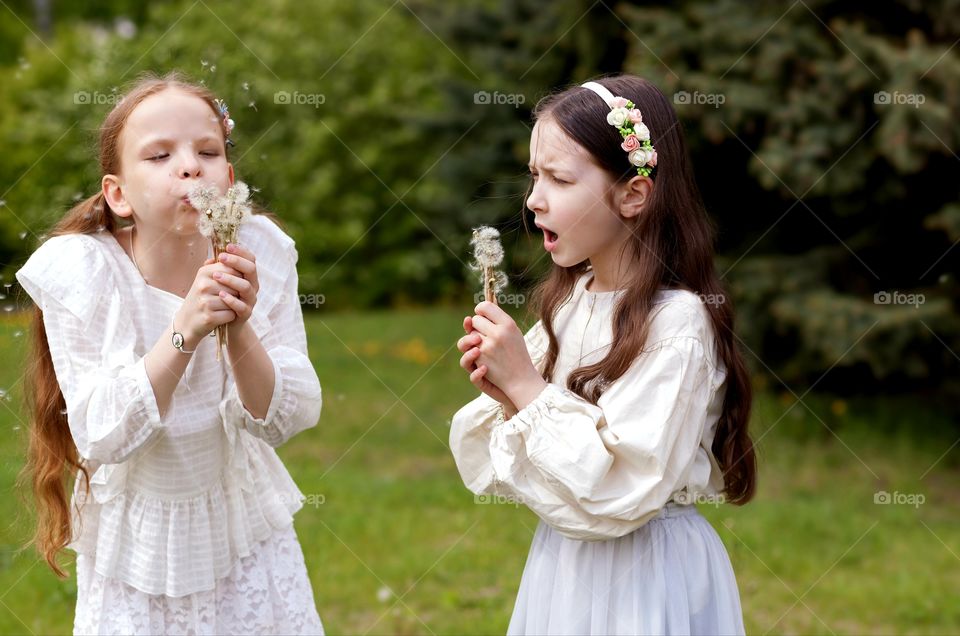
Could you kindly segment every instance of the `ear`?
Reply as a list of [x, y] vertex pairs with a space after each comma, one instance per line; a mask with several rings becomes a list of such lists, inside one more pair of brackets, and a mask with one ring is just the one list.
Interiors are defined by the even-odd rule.
[[652, 193], [653, 187], [653, 181], [648, 177], [637, 175], [631, 179], [620, 189], [619, 206], [619, 214], [625, 218], [634, 218], [640, 215]]
[[234, 168], [232, 164], [233, 163], [228, 163], [228, 169], [229, 183], [232, 187], [235, 181], [235, 177]]
[[120, 217], [128, 218], [132, 216], [133, 212], [132, 208], [123, 193], [120, 178], [116, 175], [105, 175], [102, 179], [101, 186], [103, 195], [110, 209]]

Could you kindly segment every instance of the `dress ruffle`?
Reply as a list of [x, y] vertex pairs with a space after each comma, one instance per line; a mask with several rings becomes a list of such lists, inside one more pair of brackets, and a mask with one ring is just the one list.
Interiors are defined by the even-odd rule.
[[[76, 539], [68, 546], [80, 554], [96, 555], [96, 572], [102, 576], [118, 580], [146, 593], [176, 597], [213, 589], [217, 580], [227, 575], [237, 561], [249, 555], [257, 543], [292, 524], [294, 514], [302, 507], [303, 495], [268, 445], [244, 432], [235, 430], [228, 448], [228, 457], [221, 477], [208, 491], [190, 498], [171, 500], [126, 490], [127, 464], [100, 466], [91, 477], [91, 500], [86, 501], [79, 516], [75, 516]], [[83, 503], [82, 484], [74, 499]]]
[[[259, 283], [258, 301], [249, 322], [274, 363], [275, 389], [269, 413], [260, 421], [244, 411], [229, 369], [213, 361], [212, 341], [204, 340], [208, 351], [191, 359], [169, 411], [161, 418], [143, 367], [143, 357], [170, 326], [170, 318], [183, 299], [161, 289], [149, 287], [114, 236], [106, 232], [57, 236], [45, 241], [17, 273], [18, 282], [43, 311], [55, 367], [67, 405], [71, 432], [91, 476], [89, 496], [82, 477], [75, 486], [71, 549], [96, 558], [96, 573], [147, 593], [175, 597], [208, 591], [260, 542], [289, 527], [304, 498], [273, 449], [299, 432], [316, 424], [320, 409], [320, 384], [306, 354], [306, 340], [297, 294], [295, 242], [269, 219], [256, 214], [240, 229], [240, 242], [256, 254]], [[140, 381], [132, 388], [114, 381], [123, 372]]]

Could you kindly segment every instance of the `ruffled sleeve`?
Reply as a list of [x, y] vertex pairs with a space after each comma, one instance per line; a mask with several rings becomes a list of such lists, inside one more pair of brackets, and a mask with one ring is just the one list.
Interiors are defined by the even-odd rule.
[[[241, 239], [256, 253], [261, 292], [251, 322], [274, 366], [274, 389], [268, 409], [263, 418], [256, 418], [242, 405], [235, 382], [231, 385], [220, 407], [225, 423], [231, 423], [277, 448], [298, 433], [316, 425], [320, 417], [322, 398], [320, 382], [307, 353], [307, 345], [302, 310], [299, 300], [297, 264], [298, 256], [293, 241], [268, 219], [255, 216], [252, 221], [255, 232]], [[270, 309], [266, 314], [258, 311], [261, 302]]]
[[56, 376], [66, 403], [69, 426], [80, 456], [104, 464], [120, 463], [143, 449], [162, 433], [163, 425], [152, 386], [147, 375], [143, 359], [135, 354], [136, 337], [130, 316], [106, 259], [92, 236], [74, 234], [51, 238], [41, 245], [16, 274], [17, 280], [43, 312], [43, 322]]
[[[503, 411], [500, 403], [485, 394], [482, 394], [461, 409], [454, 417], [451, 424], [450, 447], [462, 478], [468, 489], [479, 494], [488, 492], [488, 488], [494, 479], [492, 463], [490, 441], [494, 428], [503, 423]], [[548, 347], [548, 337], [539, 320], [525, 335], [525, 343], [535, 367], [540, 368]]]
[[704, 341], [712, 343], [700, 319], [681, 305], [661, 312], [660, 320], [673, 322], [692, 335], [676, 335], [650, 344], [623, 376], [609, 386], [596, 406], [557, 384], [548, 384], [539, 396], [510, 420], [497, 424], [492, 410], [479, 409], [474, 401], [455, 415], [452, 436], [458, 441], [482, 421], [484, 439], [488, 444], [489, 461], [470, 460], [460, 468], [466, 484], [473, 492], [503, 494], [530, 507], [538, 516], [568, 537], [584, 540], [602, 540], [628, 534], [648, 521], [674, 494], [686, 487], [709, 419], [716, 417], [716, 399], [724, 373], [715, 370]]

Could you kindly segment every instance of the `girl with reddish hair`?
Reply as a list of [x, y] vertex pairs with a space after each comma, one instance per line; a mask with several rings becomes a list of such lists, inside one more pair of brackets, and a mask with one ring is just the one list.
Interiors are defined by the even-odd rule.
[[[24, 475], [32, 484], [39, 518], [34, 543], [56, 574], [66, 576], [56, 557], [66, 547], [76, 551], [77, 603], [74, 630], [77, 634], [242, 633], [323, 633], [302, 552], [291, 521], [303, 498], [274, 449], [318, 421], [322, 401], [319, 381], [309, 359], [298, 293], [295, 243], [266, 214], [256, 214], [240, 228], [239, 239], [215, 260], [210, 241], [197, 232], [198, 214], [186, 196], [197, 185], [215, 186], [222, 194], [235, 180], [227, 155], [233, 123], [226, 109], [207, 89], [173, 75], [141, 79], [109, 113], [100, 130], [101, 189], [69, 211], [16, 275], [35, 303], [32, 351], [27, 365], [31, 400], [30, 446]], [[217, 359], [217, 339], [206, 336], [222, 325], [227, 331], [226, 356]]]

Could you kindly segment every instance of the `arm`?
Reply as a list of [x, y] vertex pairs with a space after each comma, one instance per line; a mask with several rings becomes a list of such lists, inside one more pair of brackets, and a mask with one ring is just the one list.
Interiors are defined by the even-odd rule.
[[[162, 417], [149, 374], [147, 356], [138, 359], [134, 354], [134, 335], [128, 325], [111, 333], [101, 334], [111, 347], [105, 352], [105, 344], [86, 335], [91, 329], [54, 300], [44, 302], [43, 320], [52, 361], [60, 388], [67, 406], [67, 418], [73, 439], [81, 457], [105, 464], [121, 463], [158, 437], [163, 431]], [[150, 364], [161, 362], [161, 355], [156, 355]], [[174, 375], [176, 370], [164, 370], [164, 374]], [[154, 348], [162, 348], [163, 337]], [[174, 354], [188, 359], [174, 349]], [[166, 345], [172, 349], [168, 339]]]
[[[491, 466], [490, 440], [494, 427], [502, 424], [503, 420], [509, 420], [518, 412], [504, 395], [501, 402], [486, 394], [482, 394], [458, 411], [452, 419], [449, 439], [451, 450], [462, 478], [467, 488], [478, 494], [492, 492], [494, 477]], [[524, 342], [531, 360], [536, 367], [540, 367], [548, 345], [548, 339], [541, 322], [537, 322], [524, 336]], [[471, 334], [472, 328], [469, 322], [464, 322], [468, 338]], [[473, 347], [473, 339], [463, 344], [464, 350]]]
[[679, 490], [686, 486], [690, 470], [696, 457], [717, 386], [713, 368], [708, 364], [701, 341], [690, 336], [658, 342], [653, 351], [643, 354], [625, 374], [609, 387], [597, 406], [553, 383], [509, 421], [493, 430], [490, 439], [492, 474], [502, 491], [515, 495], [560, 531], [576, 536], [591, 536], [602, 528], [611, 528], [615, 537], [640, 527]]
[[[243, 273], [247, 282], [227, 276], [224, 283], [235, 287], [240, 294], [239, 298], [224, 298], [237, 314], [239, 320], [231, 324], [228, 350], [236, 382], [220, 407], [225, 418], [276, 448], [299, 432], [316, 425], [319, 418], [322, 402], [320, 383], [307, 353], [306, 335], [298, 294], [297, 255], [292, 246], [273, 257], [283, 260], [285, 278], [279, 299], [269, 311], [265, 321], [258, 316], [253, 318], [252, 308], [258, 286], [254, 255], [241, 247], [233, 255], [224, 257], [225, 263]], [[252, 296], [245, 283], [251, 284], [255, 290]], [[253, 322], [239, 321], [240, 318], [252, 318]], [[259, 323], [260, 336], [254, 328]]]

